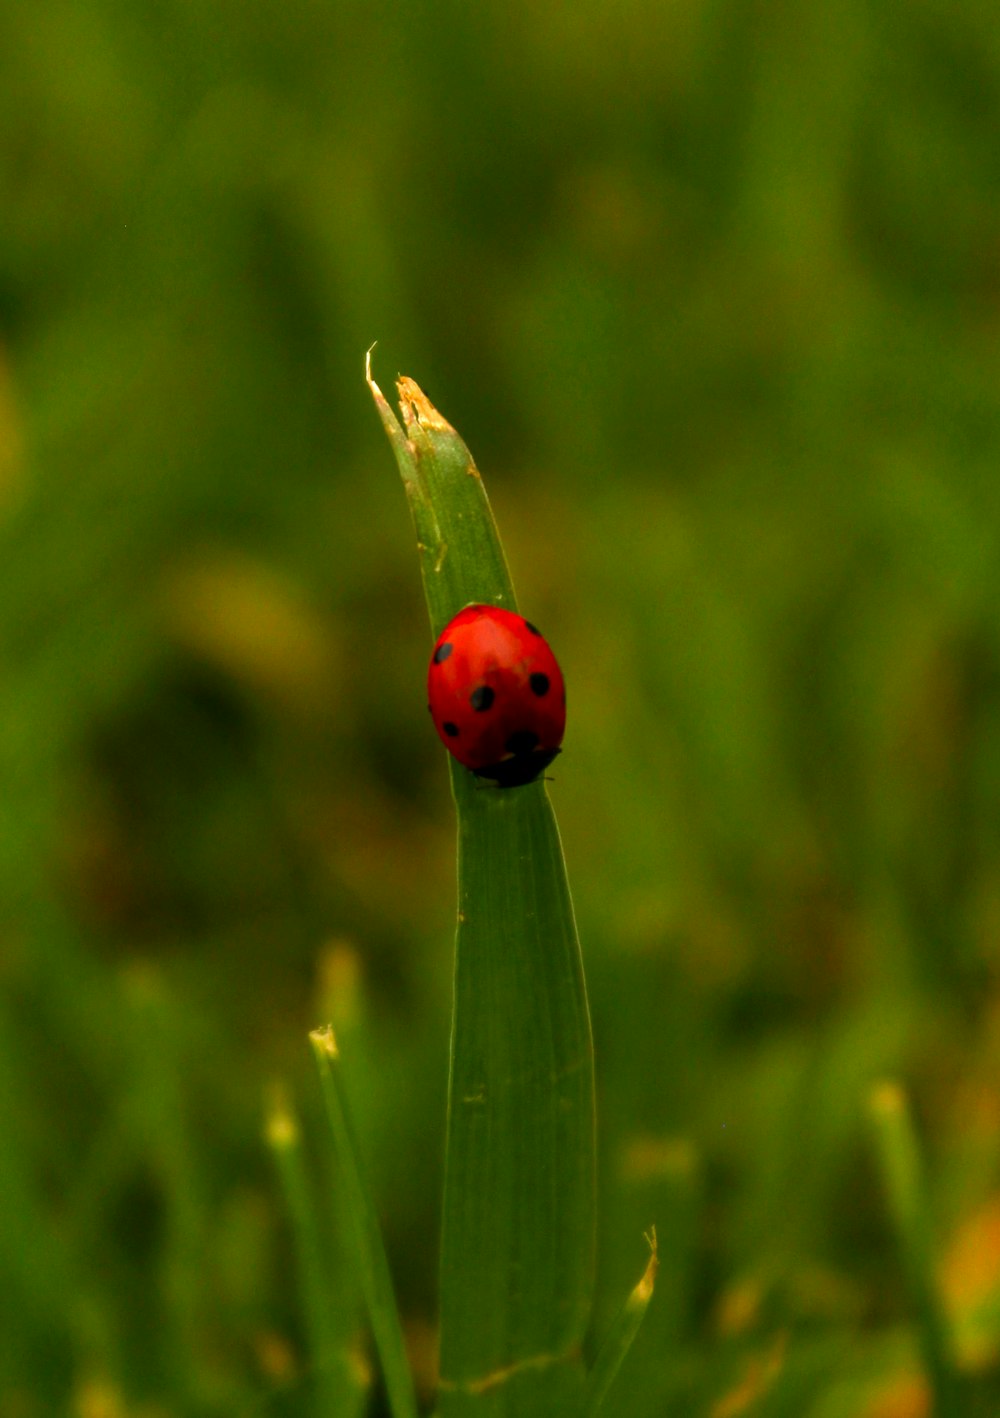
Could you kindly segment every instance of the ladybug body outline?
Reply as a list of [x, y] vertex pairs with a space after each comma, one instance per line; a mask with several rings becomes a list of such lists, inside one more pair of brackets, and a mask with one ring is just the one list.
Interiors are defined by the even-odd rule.
[[445, 625], [434, 645], [428, 671], [428, 701], [436, 731], [449, 752], [472, 773], [503, 788], [521, 787], [535, 781], [560, 752], [565, 724], [565, 685], [560, 667], [548, 643], [534, 625], [519, 614], [496, 606], [472, 603], [464, 608]]

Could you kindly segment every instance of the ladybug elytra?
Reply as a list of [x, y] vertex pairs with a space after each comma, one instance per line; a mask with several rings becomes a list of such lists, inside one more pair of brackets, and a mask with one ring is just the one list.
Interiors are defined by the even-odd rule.
[[451, 754], [478, 777], [492, 780], [503, 789], [532, 783], [559, 754], [565, 726], [565, 683], [554, 654], [538, 630], [519, 614], [490, 605], [472, 604], [460, 611], [441, 632], [432, 652], [428, 674], [429, 707], [438, 735]]

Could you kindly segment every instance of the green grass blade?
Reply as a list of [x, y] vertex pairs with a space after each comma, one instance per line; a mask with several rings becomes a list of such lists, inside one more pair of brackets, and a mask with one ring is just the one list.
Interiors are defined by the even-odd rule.
[[654, 1228], [648, 1238], [651, 1253], [645, 1271], [612, 1324], [589, 1373], [584, 1413], [584, 1418], [597, 1418], [604, 1410], [605, 1399], [622, 1364], [632, 1345], [652, 1298], [658, 1266], [656, 1234]]
[[[594, 1112], [592, 1043], [580, 952], [557, 825], [542, 781], [512, 790], [479, 789], [470, 773], [451, 761], [452, 787], [457, 808], [459, 893], [440, 1283], [441, 1326], [439, 1411], [442, 1418], [554, 1418], [559, 1412], [579, 1412], [584, 1385], [581, 1347], [591, 1308], [594, 1259]], [[400, 379], [402, 426], [370, 378], [369, 384], [399, 464], [414, 519], [431, 628], [435, 635], [461, 607], [475, 600], [517, 610], [513, 589], [482, 482], [465, 444], [410, 380]]]
[[367, 1386], [360, 1359], [350, 1352], [350, 1327], [338, 1305], [345, 1301], [331, 1284], [322, 1232], [303, 1156], [299, 1123], [280, 1090], [274, 1090], [268, 1101], [266, 1117], [266, 1137], [274, 1157], [291, 1222], [297, 1269], [312, 1368], [315, 1373], [316, 1413], [324, 1416], [341, 1415], [348, 1418], [362, 1411]]
[[930, 1212], [920, 1152], [906, 1096], [897, 1083], [883, 1082], [872, 1091], [870, 1102], [879, 1162], [906, 1280], [914, 1310], [918, 1340], [927, 1377], [934, 1397], [935, 1418], [957, 1418], [961, 1411], [947, 1325], [938, 1294], [933, 1265]]
[[355, 1241], [359, 1276], [380, 1361], [393, 1418], [416, 1418], [417, 1406], [396, 1305], [391, 1276], [371, 1191], [364, 1171], [339, 1068], [339, 1055], [331, 1026], [312, 1031], [310, 1038], [319, 1069], [324, 1100], [333, 1135], [350, 1226]]

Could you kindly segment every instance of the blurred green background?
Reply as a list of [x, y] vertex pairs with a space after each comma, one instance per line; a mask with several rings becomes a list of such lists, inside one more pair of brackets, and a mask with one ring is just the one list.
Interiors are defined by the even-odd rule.
[[965, 1367], [981, 1396], [996, 1391], [1000, 1304], [1000, 21], [983, 0], [775, 0], [358, 2], [354, 0], [12, 0], [0, 12], [0, 1411], [8, 1418], [315, 1413], [284, 1205], [261, 1133], [265, 1087], [282, 1077], [322, 1136], [306, 1030], [332, 1014], [339, 1026], [418, 1370], [431, 1383], [455, 856], [447, 773], [423, 703], [428, 634], [405, 498], [361, 376], [367, 345], [387, 394], [397, 369], [414, 376], [470, 444], [489, 487], [523, 606], [557, 648], [570, 686], [570, 727], [554, 786], [588, 969], [597, 1046], [602, 1209], [598, 1328], [642, 1272], [645, 1228], [657, 1222], [663, 1262], [657, 1296], [620, 1390], [621, 1413], [916, 1418], [928, 1411], [865, 1117], [870, 1085], [889, 1074], [910, 1088], [927, 1158], [943, 1285]]

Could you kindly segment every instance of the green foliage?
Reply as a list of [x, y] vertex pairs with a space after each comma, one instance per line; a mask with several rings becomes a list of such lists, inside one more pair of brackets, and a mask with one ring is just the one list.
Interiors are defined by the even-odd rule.
[[[590, 987], [597, 1067], [600, 1244], [591, 1352], [598, 1353], [641, 1266], [641, 1234], [656, 1223], [661, 1261], [656, 1294], [608, 1399], [634, 1418], [699, 1414], [861, 1418], [921, 1408], [920, 1327], [879, 1174], [866, 1102], [873, 1081], [895, 1077], [912, 1101], [934, 1243], [933, 1270], [969, 1415], [998, 1410], [1000, 734], [1000, 357], [995, 337], [1000, 46], [993, 7], [965, 0], [904, 6], [506, 3], [207, 5], [9, 0], [0, 10], [0, 1386], [5, 1415], [307, 1415], [321, 1391], [290, 1212], [260, 1133], [260, 1091], [279, 1075], [303, 1108], [302, 1137], [323, 1135], [305, 1031], [332, 1017], [383, 1223], [421, 1403], [431, 1401], [451, 970], [454, 850], [442, 755], [422, 708], [428, 632], [413, 586], [412, 537], [358, 371], [373, 338], [384, 366], [415, 369], [474, 447], [500, 516], [521, 602], [558, 649], [569, 683], [569, 731], [551, 792], [560, 816]], [[334, 1296], [330, 1332], [354, 1331], [357, 1293]]]

